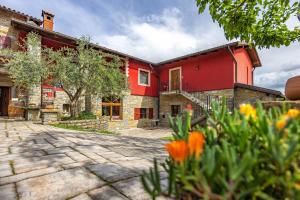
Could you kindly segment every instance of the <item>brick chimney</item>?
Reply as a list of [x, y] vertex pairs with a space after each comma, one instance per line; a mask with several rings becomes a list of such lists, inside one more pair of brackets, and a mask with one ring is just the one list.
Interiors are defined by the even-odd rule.
[[42, 9], [43, 24], [43, 28], [47, 30], [53, 31], [53, 26], [54, 24], [53, 20], [54, 18], [54, 14], [51, 13], [47, 11], [43, 10]]

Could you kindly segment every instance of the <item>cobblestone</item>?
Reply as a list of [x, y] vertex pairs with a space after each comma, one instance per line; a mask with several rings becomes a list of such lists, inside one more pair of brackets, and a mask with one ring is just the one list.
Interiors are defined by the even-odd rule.
[[13, 199], [25, 200], [30, 199], [49, 199], [62, 200], [66, 199], [81, 200], [86, 200], [97, 199], [101, 200], [112, 199], [117, 200], [132, 199], [136, 200], [145, 199], [151, 199], [144, 191], [140, 182], [139, 175], [142, 171], [152, 167], [152, 158], [164, 159], [166, 155], [164, 148], [165, 141], [160, 139], [146, 138], [142, 138], [142, 133], [137, 137], [119, 136], [92, 134], [84, 134], [80, 132], [55, 128], [55, 127], [41, 125], [28, 122], [0, 122], [0, 199], [8, 200]]

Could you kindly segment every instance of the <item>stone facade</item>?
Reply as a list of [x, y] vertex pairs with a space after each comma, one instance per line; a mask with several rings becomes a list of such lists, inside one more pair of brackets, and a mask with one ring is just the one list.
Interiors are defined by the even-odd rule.
[[58, 121], [58, 111], [56, 110], [41, 109], [42, 121], [43, 124], [47, 124], [52, 123]]
[[278, 99], [279, 98], [278, 95], [271, 94], [259, 91], [252, 90], [244, 88], [236, 88], [234, 92], [234, 101], [235, 107], [237, 107], [241, 104], [246, 103], [254, 103], [259, 100], [262, 101], [274, 101]]
[[18, 37], [19, 31], [13, 27], [11, 25], [11, 19], [14, 18], [20, 20], [26, 21], [26, 18], [20, 16], [16, 14], [13, 14], [9, 12], [2, 10], [0, 10], [0, 36], [5, 36], [10, 38], [11, 44], [11, 49], [15, 49], [14, 50], [18, 49]]
[[169, 95], [160, 95], [160, 120], [159, 122], [160, 126], [169, 126], [169, 118], [171, 115], [171, 106], [174, 105], [179, 105], [180, 107], [181, 112], [183, 111], [186, 106], [186, 105], [191, 104], [194, 109], [198, 107], [198, 106], [191, 101], [185, 97], [179, 94], [171, 94]]
[[[152, 126], [153, 120], [157, 119], [158, 117], [158, 112], [157, 114], [158, 106], [158, 98], [156, 97], [142, 96], [130, 95], [126, 95], [122, 100], [122, 107], [121, 109], [123, 114], [122, 115], [122, 120], [125, 121], [121, 123], [125, 123], [128, 127], [139, 127]], [[153, 119], [146, 119], [134, 120], [134, 108], [153, 108]]]

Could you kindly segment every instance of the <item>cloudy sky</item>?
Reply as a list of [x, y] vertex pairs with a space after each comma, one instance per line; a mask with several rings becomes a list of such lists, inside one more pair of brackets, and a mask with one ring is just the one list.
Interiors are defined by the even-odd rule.
[[[154, 62], [160, 61], [182, 55], [223, 44], [228, 42], [225, 38], [222, 31], [217, 24], [213, 23], [208, 13], [198, 15], [196, 4], [194, 0], [46, 0], [0, 0], [0, 4], [26, 13], [39, 18], [43, 9], [53, 12], [55, 15], [55, 31], [70, 35], [77, 37], [84, 35], [89, 35], [95, 43]], [[279, 90], [283, 91], [286, 80], [290, 77], [296, 75], [300, 75], [300, 43], [295, 43], [288, 47], [275, 48], [258, 50], [263, 66], [255, 71], [255, 85]], [[300, 23], [295, 17], [289, 21], [289, 26], [300, 25]]]

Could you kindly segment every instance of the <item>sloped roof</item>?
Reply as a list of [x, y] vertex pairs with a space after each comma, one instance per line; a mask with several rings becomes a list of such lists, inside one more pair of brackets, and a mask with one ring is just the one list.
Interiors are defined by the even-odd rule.
[[10, 12], [24, 17], [28, 18], [33, 21], [39, 25], [41, 25], [43, 22], [39, 19], [32, 16], [26, 14], [22, 12], [9, 8], [3, 5], [0, 5], [0, 9], [2, 9], [2, 10]]

